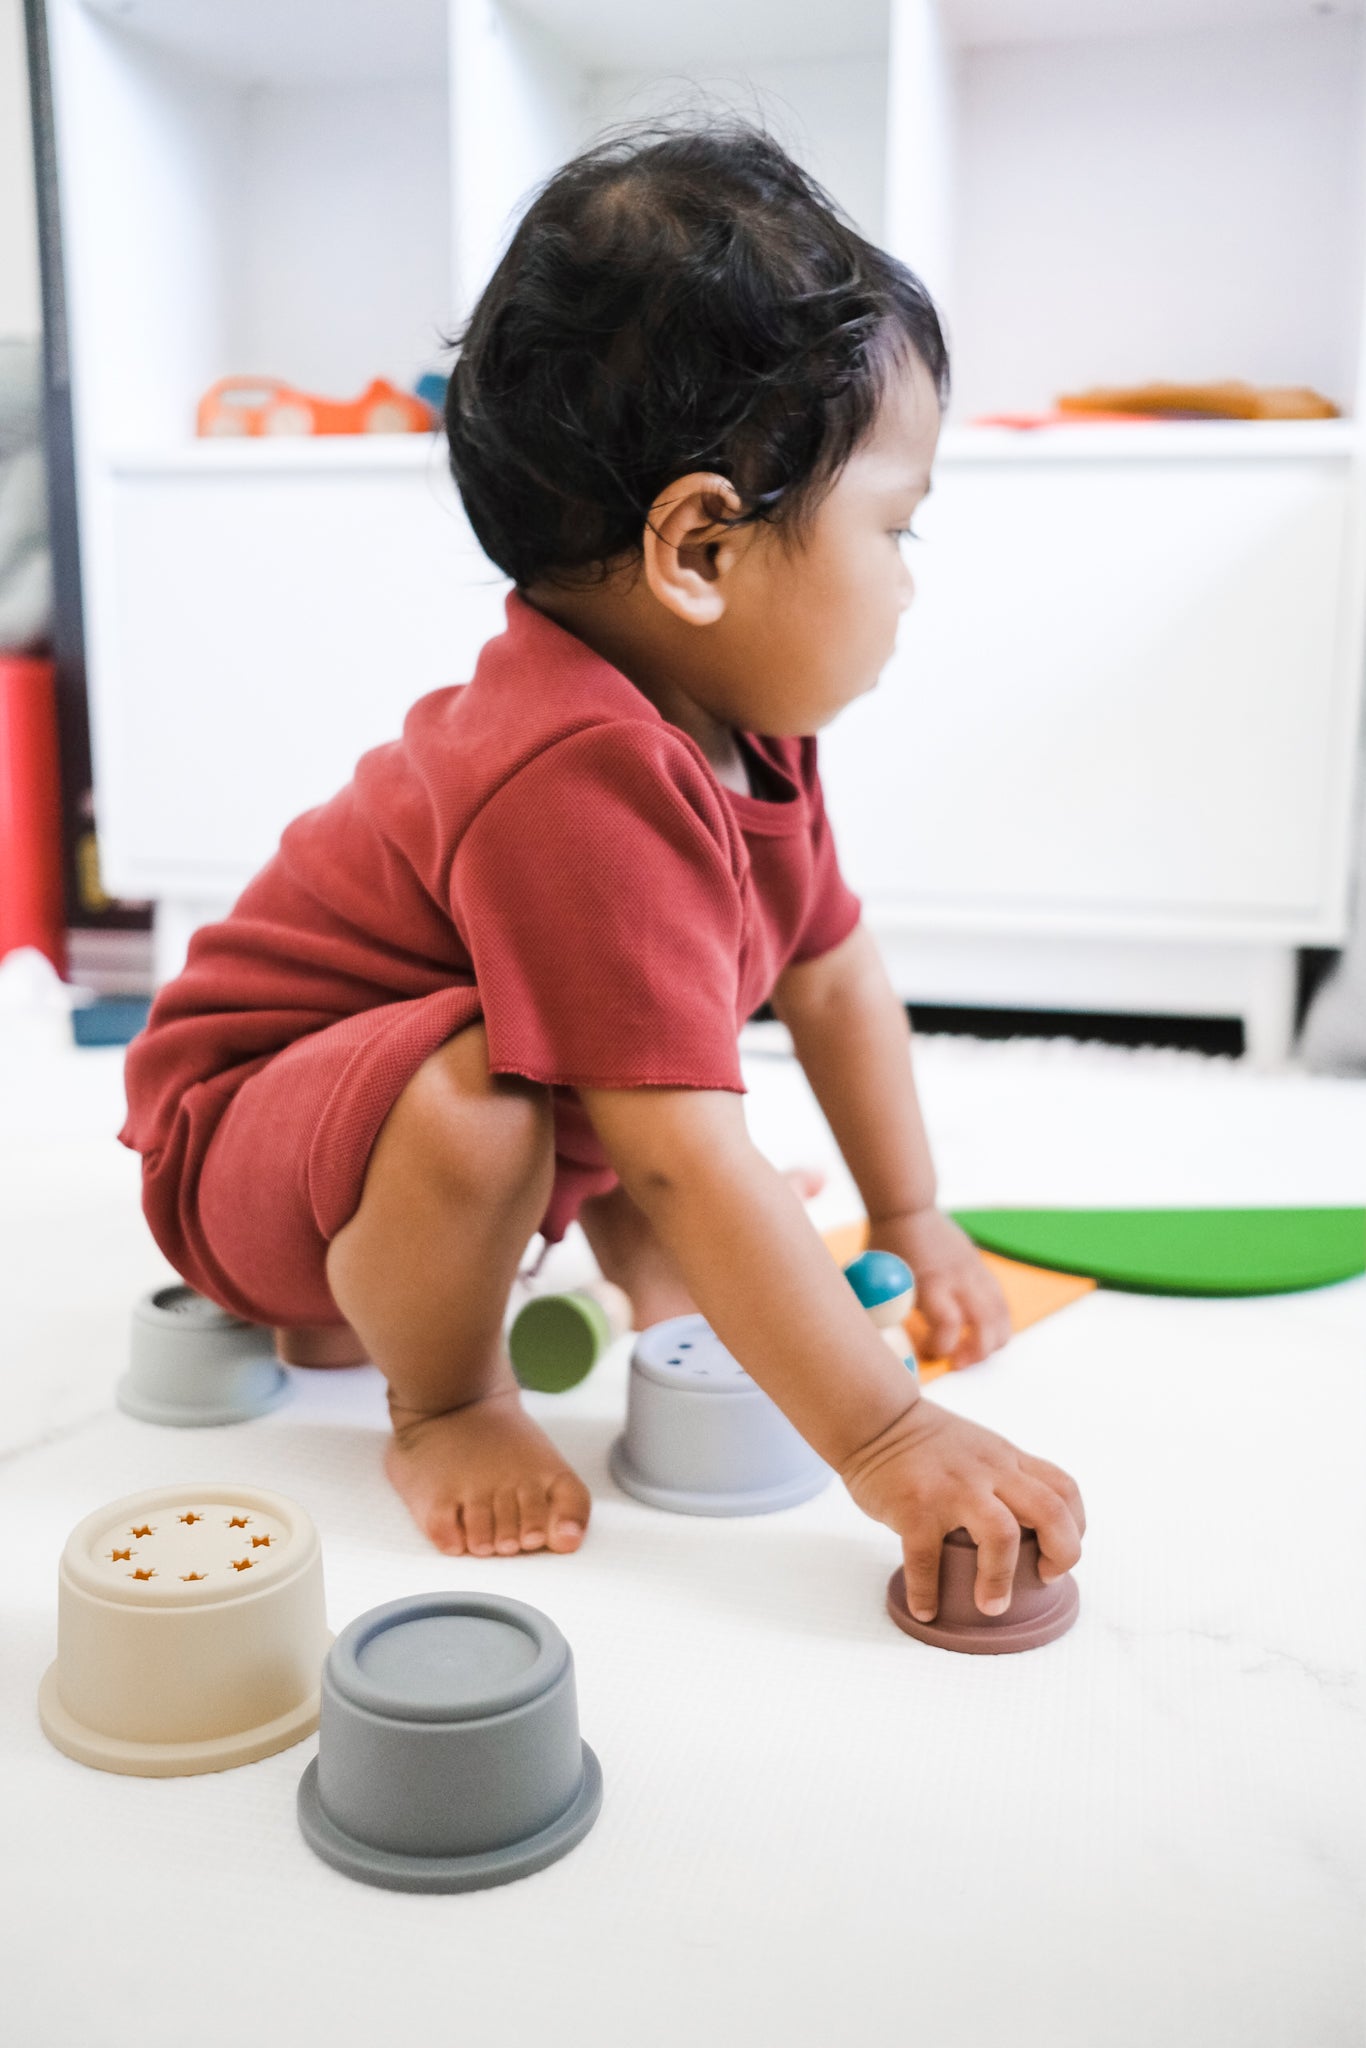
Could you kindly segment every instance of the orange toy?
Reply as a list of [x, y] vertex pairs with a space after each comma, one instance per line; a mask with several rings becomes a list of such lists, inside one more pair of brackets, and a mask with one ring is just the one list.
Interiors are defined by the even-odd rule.
[[[1094, 1279], [1048, 1270], [990, 1253], [980, 1254], [1001, 1285], [1010, 1312], [1012, 1332], [1017, 1333], [1095, 1289]], [[867, 1248], [868, 1234], [866, 1219], [825, 1231], [824, 1241], [841, 1268]], [[927, 1339], [926, 1325], [914, 1306], [904, 1324], [918, 1361], [918, 1375], [922, 1383], [954, 1369], [949, 1359], [929, 1359], [922, 1355]]]
[[377, 378], [353, 401], [336, 401], [308, 395], [272, 378], [227, 377], [216, 382], [202, 398], [197, 409], [197, 432], [200, 437], [223, 437], [428, 432], [437, 425], [437, 415], [425, 401]]
[[1130, 413], [1143, 415], [1247, 419], [1315, 419], [1339, 417], [1339, 406], [1313, 390], [1302, 387], [1255, 387], [1235, 379], [1207, 384], [1154, 383], [1130, 388], [1102, 388], [1061, 396], [1057, 401], [1060, 412], [1071, 415]]
[[1009, 412], [977, 415], [970, 422], [971, 426], [1002, 427], [1022, 431], [1058, 426], [1099, 425], [1143, 426], [1154, 424], [1151, 416], [1134, 412], [1108, 411], [1088, 408], [1084, 413], [1058, 409], [1035, 413]]

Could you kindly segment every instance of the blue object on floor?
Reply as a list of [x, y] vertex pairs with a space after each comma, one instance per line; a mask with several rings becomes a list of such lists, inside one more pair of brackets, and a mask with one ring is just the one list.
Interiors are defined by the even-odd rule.
[[126, 1045], [145, 1027], [150, 1006], [150, 998], [136, 997], [98, 999], [87, 1007], [72, 1009], [71, 1016], [73, 1039], [77, 1047]]

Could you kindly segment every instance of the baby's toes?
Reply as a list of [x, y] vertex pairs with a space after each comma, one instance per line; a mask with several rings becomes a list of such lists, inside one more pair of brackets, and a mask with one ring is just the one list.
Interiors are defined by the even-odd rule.
[[459, 1556], [465, 1553], [466, 1545], [458, 1502], [442, 1500], [431, 1504], [419, 1519], [419, 1525], [438, 1551], [448, 1555]]
[[476, 1556], [491, 1556], [494, 1551], [494, 1511], [491, 1499], [485, 1496], [465, 1499], [462, 1509], [466, 1545], [470, 1554]]
[[520, 1514], [521, 1549], [534, 1552], [547, 1546], [550, 1514], [549, 1492], [542, 1482], [532, 1481], [522, 1484], [517, 1491]]
[[494, 1544], [499, 1555], [515, 1555], [521, 1550], [521, 1520], [519, 1490], [515, 1484], [499, 1488], [494, 1497]]
[[556, 1476], [549, 1490], [549, 1548], [557, 1553], [577, 1550], [586, 1529], [592, 1500], [587, 1489], [574, 1473], [566, 1470]]

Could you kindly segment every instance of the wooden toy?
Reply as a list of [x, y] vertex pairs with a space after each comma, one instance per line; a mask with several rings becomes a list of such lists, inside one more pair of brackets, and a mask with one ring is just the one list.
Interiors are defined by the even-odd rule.
[[1094, 389], [1058, 397], [1058, 409], [1067, 414], [1128, 413], [1151, 416], [1241, 419], [1326, 419], [1339, 417], [1340, 407], [1308, 387], [1257, 387], [1237, 379], [1204, 384], [1157, 382], [1131, 387]]
[[[984, 1261], [1003, 1289], [1010, 1312], [1012, 1330], [1015, 1334], [1095, 1290], [1096, 1282], [1088, 1277], [1047, 1270], [983, 1251]], [[951, 1360], [928, 1356], [928, 1332], [923, 1318], [913, 1303], [905, 1326], [918, 1362], [918, 1379], [923, 1384], [954, 1369]], [[867, 1245], [866, 1219], [834, 1227], [824, 1233], [824, 1242], [842, 1267]]]
[[895, 1355], [914, 1375], [917, 1371], [916, 1355], [910, 1345], [907, 1326], [914, 1297], [914, 1277], [904, 1261], [894, 1255], [878, 1251], [863, 1251], [842, 1269], [861, 1304]]
[[220, 379], [201, 398], [197, 411], [197, 432], [200, 437], [242, 437], [429, 432], [438, 424], [437, 415], [423, 399], [403, 391], [384, 379], [375, 379], [356, 399], [343, 402], [306, 394], [274, 378], [237, 376]]

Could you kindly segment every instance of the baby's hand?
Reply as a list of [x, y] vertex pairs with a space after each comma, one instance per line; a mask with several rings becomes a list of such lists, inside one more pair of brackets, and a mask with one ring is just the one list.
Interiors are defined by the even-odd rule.
[[978, 1425], [939, 1408], [924, 1396], [850, 1461], [840, 1474], [854, 1500], [867, 1514], [896, 1531], [903, 1544], [907, 1603], [915, 1619], [930, 1621], [937, 1611], [941, 1543], [951, 1529], [966, 1528], [979, 1550], [974, 1599], [980, 1612], [999, 1615], [1009, 1606], [1022, 1525], [1038, 1533], [1040, 1577], [1047, 1583], [1073, 1567], [1080, 1557], [1086, 1518], [1079, 1490], [1070, 1476], [1052, 1464], [1019, 1451], [1005, 1439]]
[[896, 1253], [910, 1266], [916, 1282], [914, 1312], [923, 1320], [926, 1335], [917, 1348], [928, 1358], [950, 1358], [956, 1368], [978, 1362], [1007, 1342], [1011, 1331], [1009, 1311], [998, 1283], [967, 1235], [944, 1211], [931, 1207], [915, 1213], [874, 1223], [870, 1229], [870, 1248]]

